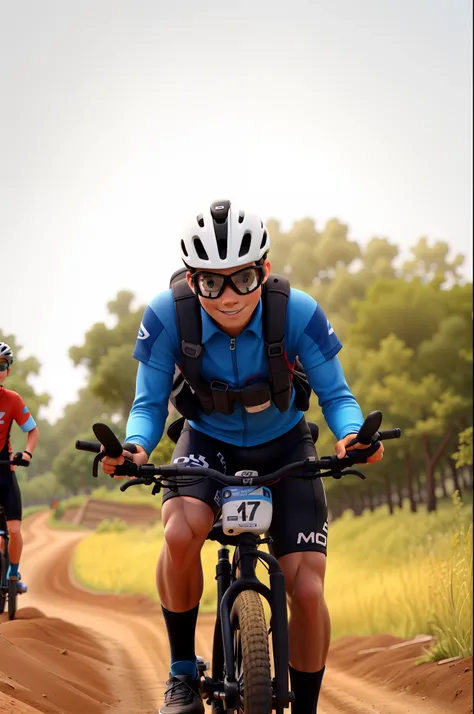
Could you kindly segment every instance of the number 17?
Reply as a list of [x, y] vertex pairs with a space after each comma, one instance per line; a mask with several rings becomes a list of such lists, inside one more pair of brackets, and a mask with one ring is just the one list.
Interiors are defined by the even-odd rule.
[[[261, 501], [251, 501], [247, 502], [243, 501], [237, 510], [237, 513], [241, 514], [242, 518], [244, 522], [248, 520], [251, 521], [254, 519], [257, 508], [260, 506]], [[250, 507], [250, 512], [247, 519], [247, 513], [246, 506]]]

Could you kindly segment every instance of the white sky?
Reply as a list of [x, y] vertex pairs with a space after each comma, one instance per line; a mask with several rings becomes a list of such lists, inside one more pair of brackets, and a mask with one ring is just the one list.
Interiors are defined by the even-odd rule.
[[179, 226], [213, 199], [227, 197], [289, 226], [293, 220], [312, 215], [319, 225], [334, 216], [350, 224], [352, 236], [364, 242], [374, 235], [388, 236], [406, 249], [422, 235], [447, 241], [454, 251], [468, 255], [467, 276], [471, 276], [472, 236], [472, 14], [469, 0], [292, 0], [178, 1], [169, 4], [159, 0], [28, 0], [18, 3], [0, 0], [0, 251], [3, 295], [0, 305], [0, 332], [14, 333], [28, 354], [35, 354], [44, 366], [35, 386], [51, 394], [51, 405], [45, 413], [54, 420], [83, 383], [84, 375], [72, 365], [67, 353], [70, 345], [81, 344], [88, 327], [106, 317], [106, 304], [121, 288], [131, 289], [142, 303], [167, 286], [169, 275], [179, 264]]

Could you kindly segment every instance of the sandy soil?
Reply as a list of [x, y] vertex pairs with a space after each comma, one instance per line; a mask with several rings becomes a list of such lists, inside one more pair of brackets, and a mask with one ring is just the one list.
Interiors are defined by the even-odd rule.
[[[25, 549], [22, 564], [22, 573], [31, 590], [21, 598], [17, 619], [12, 622], [0, 615], [0, 712], [22, 714], [46, 713], [79, 714], [155, 714], [161, 701], [168, 672], [168, 651], [166, 633], [159, 607], [145, 598], [94, 594], [75, 584], [69, 570], [75, 544], [85, 535], [81, 532], [54, 531], [47, 528], [48, 513], [34, 514], [25, 524]], [[333, 645], [321, 695], [320, 714], [465, 714], [472, 712], [472, 660], [462, 660], [442, 665], [430, 664], [415, 667], [415, 661], [426, 644], [420, 643], [407, 644], [389, 634], [370, 638], [345, 638]], [[200, 617], [197, 635], [197, 652], [209, 660], [211, 652], [213, 618], [205, 615]]]

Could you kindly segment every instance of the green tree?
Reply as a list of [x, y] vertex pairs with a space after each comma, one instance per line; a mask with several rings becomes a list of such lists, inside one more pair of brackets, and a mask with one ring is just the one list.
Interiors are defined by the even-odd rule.
[[386, 279], [396, 277], [396, 272], [394, 262], [399, 253], [398, 246], [389, 242], [387, 238], [380, 238], [374, 237], [368, 243], [363, 253], [361, 273], [368, 282], [370, 278], [382, 278]]
[[470, 426], [459, 434], [459, 447], [457, 452], [453, 456], [455, 460], [457, 468], [460, 468], [473, 465], [473, 427]]
[[21, 484], [22, 501], [24, 506], [44, 504], [50, 505], [55, 498], [60, 499], [66, 495], [66, 490], [63, 485], [59, 483], [57, 476], [52, 472], [48, 472], [34, 477]]
[[314, 256], [314, 260], [318, 277], [322, 280], [329, 281], [333, 276], [337, 268], [348, 267], [357, 259], [361, 256], [361, 250], [357, 242], [349, 239], [348, 234], [349, 230], [347, 225], [342, 223], [336, 219], [331, 219], [326, 225], [317, 244], [313, 248]]
[[[52, 465], [52, 469], [60, 485], [70, 494], [88, 493], [99, 484], [92, 476], [92, 467], [95, 454], [88, 452], [75, 450], [75, 441], [71, 441], [66, 444], [54, 459]], [[90, 429], [78, 435], [79, 439], [86, 441], [92, 441], [96, 442], [96, 439], [91, 429]], [[99, 475], [104, 477], [104, 482], [107, 483], [105, 475], [99, 469]]]
[[438, 286], [430, 284], [423, 284], [419, 278], [409, 282], [399, 278], [389, 279], [379, 279], [370, 285], [363, 300], [355, 301], [356, 319], [349, 331], [348, 339], [355, 344], [367, 348], [377, 348], [381, 340], [393, 333], [410, 348], [417, 348], [420, 343], [431, 338], [438, 328], [440, 321], [446, 316], [448, 308], [442, 292]]
[[40, 373], [41, 366], [36, 357], [31, 356], [23, 358], [21, 354], [23, 349], [14, 336], [5, 334], [0, 331], [1, 340], [10, 346], [14, 355], [14, 362], [8, 380], [5, 384], [6, 388], [19, 393], [35, 417], [39, 418], [41, 407], [48, 405], [50, 398], [48, 394], [44, 393], [37, 393], [29, 380]]
[[84, 345], [71, 347], [70, 356], [75, 364], [85, 366], [89, 372], [89, 390], [111, 409], [119, 411], [124, 419], [126, 419], [133, 403], [137, 365], [132, 355], [144, 306], [132, 310], [133, 294], [127, 291], [120, 291], [116, 298], [108, 303], [109, 313], [116, 318], [114, 326], [109, 328], [103, 323], [97, 323], [87, 332]]
[[406, 277], [413, 278], [418, 277], [424, 282], [435, 281], [441, 284], [450, 279], [456, 283], [462, 278], [458, 270], [464, 263], [464, 256], [458, 254], [451, 260], [448, 259], [449, 249], [447, 242], [437, 241], [434, 245], [430, 246], [426, 237], [421, 237], [418, 242], [411, 250], [412, 258], [404, 263], [403, 268], [403, 272]]

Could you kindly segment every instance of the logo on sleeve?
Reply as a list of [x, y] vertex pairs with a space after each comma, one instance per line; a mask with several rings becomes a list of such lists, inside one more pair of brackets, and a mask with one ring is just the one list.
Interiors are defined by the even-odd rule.
[[5, 416], [6, 412], [4, 412], [0, 411], [0, 424], [4, 424], [5, 423], [3, 417]]
[[327, 320], [328, 334], [329, 335], [330, 335], [334, 334], [334, 330], [330, 324], [329, 320]]
[[150, 335], [150, 334], [141, 322], [138, 334], [137, 339], [142, 340], [143, 340], [147, 339]]

